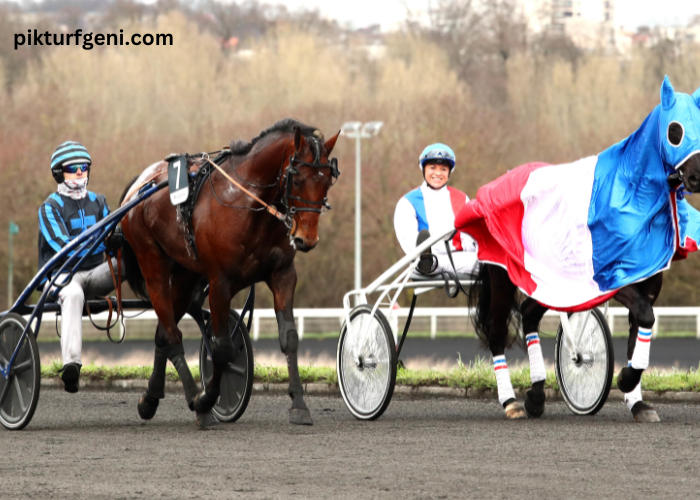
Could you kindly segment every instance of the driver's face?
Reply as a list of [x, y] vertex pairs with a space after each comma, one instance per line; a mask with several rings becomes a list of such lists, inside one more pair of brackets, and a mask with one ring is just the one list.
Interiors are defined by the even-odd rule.
[[449, 179], [450, 173], [450, 169], [448, 166], [440, 164], [426, 164], [424, 167], [424, 176], [427, 183], [434, 189], [440, 189], [446, 184]]

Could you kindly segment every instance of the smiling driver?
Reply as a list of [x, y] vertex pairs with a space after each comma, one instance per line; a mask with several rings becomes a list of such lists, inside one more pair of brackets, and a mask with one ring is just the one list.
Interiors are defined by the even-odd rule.
[[[468, 200], [467, 194], [446, 185], [455, 166], [455, 154], [449, 146], [438, 142], [425, 148], [421, 154], [419, 165], [423, 173], [424, 181], [422, 185], [402, 197], [397, 204], [394, 217], [394, 228], [400, 244], [406, 254], [410, 253], [431, 234], [442, 233], [454, 227], [455, 216]], [[458, 232], [449, 243], [456, 271], [467, 274], [475, 272], [477, 264], [476, 244], [473, 239], [463, 232]], [[432, 246], [431, 251], [437, 258], [437, 269], [431, 269], [431, 260], [421, 260], [418, 269], [422, 274], [438, 273], [443, 271], [454, 272], [443, 241]]]

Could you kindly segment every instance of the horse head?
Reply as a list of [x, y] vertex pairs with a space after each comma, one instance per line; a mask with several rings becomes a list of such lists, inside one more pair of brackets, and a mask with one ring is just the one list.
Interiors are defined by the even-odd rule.
[[295, 220], [295, 229], [291, 235], [295, 248], [301, 251], [308, 252], [316, 246], [319, 240], [318, 231], [319, 216], [331, 208], [327, 201], [327, 192], [340, 175], [336, 159], [329, 159], [340, 132], [327, 141], [323, 142], [323, 136], [319, 130], [314, 131], [311, 135], [304, 136], [298, 126], [295, 130], [294, 145], [295, 151], [285, 172], [286, 185], [284, 201], [288, 208], [288, 212]]
[[659, 119], [659, 139], [661, 146], [661, 155], [665, 164], [677, 172], [676, 178], [682, 181], [686, 189], [692, 192], [700, 192], [700, 88], [692, 95], [675, 92], [668, 76], [666, 76], [661, 87], [661, 109]]

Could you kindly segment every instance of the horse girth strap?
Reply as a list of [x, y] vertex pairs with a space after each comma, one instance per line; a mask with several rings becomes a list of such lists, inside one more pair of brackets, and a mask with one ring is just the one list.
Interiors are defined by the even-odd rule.
[[217, 164], [207, 157], [203, 158], [210, 163], [215, 168], [231, 183], [237, 187], [243, 192], [263, 206], [267, 212], [285, 224], [290, 220], [291, 222], [290, 231], [293, 235], [296, 231], [296, 221], [292, 218], [288, 219], [286, 215], [280, 212], [273, 206], [267, 203], [236, 181], [230, 176]]

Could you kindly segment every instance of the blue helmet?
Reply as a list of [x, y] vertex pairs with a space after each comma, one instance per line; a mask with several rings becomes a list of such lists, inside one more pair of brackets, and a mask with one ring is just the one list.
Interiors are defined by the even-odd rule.
[[57, 183], [61, 184], [64, 180], [63, 173], [63, 167], [73, 164], [80, 163], [86, 163], [88, 166], [88, 178], [90, 173], [91, 158], [86, 148], [80, 143], [73, 141], [66, 141], [57, 147], [51, 158], [51, 168], [52, 174]]
[[454, 170], [456, 159], [454, 152], [450, 147], [442, 143], [437, 143], [427, 146], [420, 155], [419, 167], [423, 170], [425, 164], [430, 163], [434, 163], [443, 164], [449, 166], [451, 172]]

